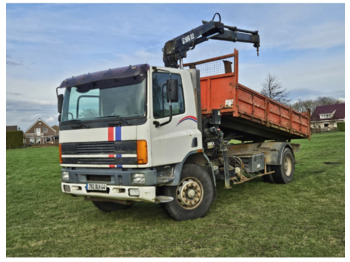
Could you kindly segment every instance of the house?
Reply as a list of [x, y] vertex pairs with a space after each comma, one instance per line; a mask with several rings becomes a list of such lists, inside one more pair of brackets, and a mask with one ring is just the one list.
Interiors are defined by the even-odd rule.
[[58, 135], [58, 132], [44, 121], [40, 118], [34, 122], [26, 131], [24, 134], [25, 144], [29, 145], [30, 144], [54, 144], [56, 139]]
[[337, 129], [337, 123], [341, 122], [345, 122], [345, 103], [341, 103], [343, 104], [328, 105], [322, 106], [317, 106], [313, 113], [311, 117], [311, 127], [313, 131], [329, 131]]
[[55, 141], [57, 145], [59, 142], [59, 126], [55, 125], [51, 127], [56, 131]]

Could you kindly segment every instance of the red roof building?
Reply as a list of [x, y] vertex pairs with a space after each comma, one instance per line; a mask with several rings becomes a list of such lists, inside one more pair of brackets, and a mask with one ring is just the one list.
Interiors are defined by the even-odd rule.
[[317, 106], [311, 117], [311, 128], [314, 129], [319, 129], [319, 131], [330, 131], [337, 128], [337, 123], [341, 122], [345, 122], [345, 103], [341, 104], [329, 105], [321, 106]]

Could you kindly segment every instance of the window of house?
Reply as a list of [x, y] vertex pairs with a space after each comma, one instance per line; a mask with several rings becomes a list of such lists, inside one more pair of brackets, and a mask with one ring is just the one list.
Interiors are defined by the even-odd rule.
[[43, 128], [43, 132], [46, 133], [48, 132], [48, 128]]
[[326, 119], [331, 117], [331, 114], [320, 114], [320, 119]]
[[[158, 72], [154, 72], [153, 75], [153, 114], [156, 119], [169, 116], [170, 115], [169, 108], [169, 103], [167, 100], [167, 94], [166, 85], [167, 81], [170, 77], [169, 73]], [[172, 115], [176, 115], [181, 114], [185, 112], [184, 100], [182, 87], [182, 83], [180, 75], [176, 74], [171, 74], [171, 79], [177, 79], [179, 84], [178, 95], [178, 102], [172, 102]]]
[[328, 127], [329, 125], [330, 124], [326, 123], [325, 122], [324, 127]]
[[332, 118], [336, 110], [335, 109], [332, 113], [328, 113], [320, 114], [320, 119], [325, 119]]

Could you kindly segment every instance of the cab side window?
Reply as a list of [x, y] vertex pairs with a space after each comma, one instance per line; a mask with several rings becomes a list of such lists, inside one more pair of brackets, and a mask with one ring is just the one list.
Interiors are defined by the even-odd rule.
[[153, 114], [155, 119], [161, 118], [169, 116], [169, 103], [167, 100], [167, 90], [166, 85], [167, 81], [170, 77], [173, 79], [177, 79], [179, 85], [178, 92], [178, 102], [172, 102], [172, 115], [176, 115], [184, 113], [185, 111], [182, 83], [180, 75], [176, 74], [172, 74], [161, 72], [154, 72], [152, 80], [153, 80]]

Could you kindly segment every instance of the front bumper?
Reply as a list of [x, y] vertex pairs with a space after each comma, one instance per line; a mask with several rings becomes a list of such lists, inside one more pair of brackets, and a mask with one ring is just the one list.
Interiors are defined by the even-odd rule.
[[[103, 169], [81, 168], [63, 168], [61, 174], [61, 186], [62, 192], [76, 196], [93, 197], [97, 197], [101, 198], [119, 200], [140, 201], [157, 203], [173, 201], [173, 197], [163, 196], [156, 196], [156, 187], [170, 182], [174, 180], [172, 168], [146, 169]], [[87, 190], [87, 185], [92, 183], [93, 184], [102, 184], [106, 185], [106, 191], [91, 191]], [[133, 179], [135, 174], [143, 174], [142, 184], [136, 183], [138, 181]]]
[[62, 192], [69, 194], [76, 195], [74, 196], [95, 197], [112, 199], [121, 200], [140, 201], [151, 202], [156, 203], [154, 202], [159, 202], [156, 196], [156, 186], [144, 186], [140, 187], [134, 186], [109, 185], [108, 184], [106, 192], [89, 192], [87, 189], [87, 184], [81, 183], [68, 183], [62, 182], [61, 185]]

